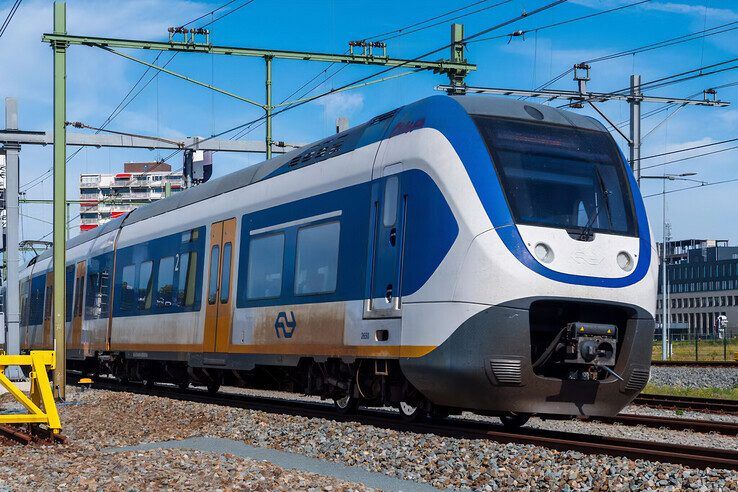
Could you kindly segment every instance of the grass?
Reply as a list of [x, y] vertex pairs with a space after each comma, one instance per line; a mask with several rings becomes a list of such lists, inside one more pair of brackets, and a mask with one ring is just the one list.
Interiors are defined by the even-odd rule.
[[671, 396], [681, 396], [701, 398], [717, 398], [729, 400], [738, 400], [738, 387], [734, 387], [729, 389], [712, 387], [696, 388], [673, 386], [661, 386], [648, 383], [642, 393], [649, 394], [653, 394]]
[[[698, 361], [719, 361], [724, 360], [723, 353], [723, 340], [700, 340], [698, 346]], [[674, 341], [672, 344], [672, 355], [670, 360], [681, 361], [691, 361], [695, 360], [695, 345], [694, 341]], [[735, 354], [738, 353], [738, 339], [734, 338], [727, 341], [727, 360], [734, 360]], [[652, 360], [661, 360], [661, 341], [653, 342], [652, 351]]]

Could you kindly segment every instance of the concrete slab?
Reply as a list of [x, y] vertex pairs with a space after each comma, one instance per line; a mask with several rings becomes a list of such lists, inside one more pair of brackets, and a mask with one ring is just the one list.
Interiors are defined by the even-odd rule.
[[388, 491], [427, 492], [438, 490], [430, 485], [391, 477], [381, 473], [373, 472], [357, 467], [351, 467], [328, 461], [312, 458], [304, 455], [267, 448], [250, 446], [239, 441], [224, 438], [198, 437], [179, 440], [149, 443], [133, 446], [105, 449], [104, 452], [111, 452], [142, 451], [154, 449], [188, 449], [204, 452], [222, 454], [227, 453], [246, 458], [267, 461], [286, 469], [297, 469], [325, 476], [330, 476], [353, 483], [360, 483], [373, 488]]

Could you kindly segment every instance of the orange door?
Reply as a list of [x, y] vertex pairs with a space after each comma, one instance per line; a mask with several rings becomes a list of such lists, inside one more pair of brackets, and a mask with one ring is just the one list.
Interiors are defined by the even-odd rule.
[[83, 318], [84, 296], [84, 290], [86, 266], [84, 261], [77, 263], [74, 286], [74, 298], [72, 318], [72, 328], [71, 341], [69, 349], [77, 350], [81, 350], [81, 337]]
[[206, 314], [203, 344], [203, 352], [224, 352], [228, 350], [230, 342], [233, 290], [233, 262], [236, 227], [236, 219], [232, 218], [224, 221], [213, 223], [211, 228], [206, 305]]
[[52, 339], [53, 341], [53, 324], [52, 320], [53, 314], [53, 272], [49, 271], [46, 276], [46, 281], [44, 303], [43, 333], [42, 342], [42, 347], [46, 349], [53, 349]]

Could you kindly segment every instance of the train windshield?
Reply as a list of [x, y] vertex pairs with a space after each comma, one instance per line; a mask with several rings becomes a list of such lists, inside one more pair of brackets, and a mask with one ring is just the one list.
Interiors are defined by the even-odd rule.
[[609, 135], [602, 132], [559, 126], [480, 116], [475, 115], [474, 119], [490, 151], [516, 223], [558, 228], [587, 236], [594, 232], [633, 236], [637, 235], [632, 200], [622, 158]]

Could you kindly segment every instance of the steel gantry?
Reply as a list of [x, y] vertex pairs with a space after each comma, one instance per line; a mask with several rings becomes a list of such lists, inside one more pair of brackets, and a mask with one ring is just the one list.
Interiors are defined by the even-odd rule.
[[[566, 106], [582, 108], [585, 103], [589, 105], [617, 131], [626, 141], [629, 147], [629, 161], [639, 184], [641, 179], [641, 103], [672, 104], [680, 107], [691, 106], [727, 107], [729, 102], [717, 99], [715, 90], [711, 89], [703, 91], [703, 99], [693, 99], [647, 96], [642, 93], [640, 75], [631, 75], [629, 89], [607, 93], [601, 92], [592, 92], [587, 89], [587, 83], [590, 79], [589, 74], [590, 66], [585, 64], [576, 64], [574, 68], [574, 79], [578, 84], [578, 90], [558, 90], [548, 89], [534, 90], [463, 86], [463, 93], [484, 94], [546, 99], [546, 101], [559, 100], [565, 100], [569, 101]], [[595, 103], [605, 102], [612, 100], [627, 101], [630, 107], [629, 130], [629, 135], [625, 134]], [[440, 85], [435, 88], [441, 91], [449, 91], [453, 86]]]
[[[152, 41], [69, 35], [66, 31], [66, 4], [63, 0], [54, 2], [54, 31], [43, 35], [42, 40], [49, 43], [53, 50], [54, 122], [53, 126], [54, 162], [53, 268], [54, 272], [53, 299], [65, 299], [65, 253], [66, 147], [67, 143], [66, 126], [66, 51], [70, 45], [79, 45], [99, 48], [156, 70], [223, 94], [263, 109], [266, 122], [265, 151], [267, 159], [271, 157], [273, 144], [272, 133], [272, 117], [275, 108], [305, 102], [311, 98], [274, 105], [272, 101], [272, 62], [276, 59], [294, 60], [391, 67], [405, 67], [416, 70], [428, 70], [448, 76], [452, 93], [463, 85], [465, 77], [470, 71], [476, 70], [476, 65], [467, 62], [464, 55], [465, 49], [462, 26], [458, 24], [451, 25], [450, 59], [434, 61], [429, 60], [392, 58], [386, 55], [386, 44], [362, 41], [350, 43], [350, 49], [344, 54], [261, 49], [214, 45], [210, 43], [209, 32], [203, 29], [170, 28], [168, 41]], [[263, 104], [134, 57], [116, 50], [118, 48], [253, 57], [265, 59], [265, 100]], [[54, 386], [58, 397], [63, 398], [65, 393], [65, 337], [64, 332], [65, 302], [55, 302], [53, 310], [55, 350], [60, 354], [54, 373]], [[339, 90], [348, 90], [404, 75], [411, 72], [344, 87]], [[204, 42], [197, 42], [197, 36], [204, 36]], [[182, 33], [181, 42], [174, 38]], [[354, 53], [356, 46], [362, 49]]]

